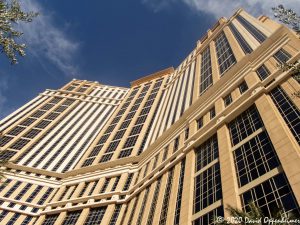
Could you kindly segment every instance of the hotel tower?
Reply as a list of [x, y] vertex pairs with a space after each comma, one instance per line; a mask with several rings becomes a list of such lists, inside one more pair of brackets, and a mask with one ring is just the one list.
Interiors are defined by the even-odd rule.
[[0, 126], [0, 159], [9, 161], [3, 167], [5, 178], [0, 186], [0, 224], [16, 225], [97, 225], [212, 225], [215, 216], [230, 216], [226, 209], [229, 205], [249, 212], [249, 204], [252, 200], [266, 215], [270, 215], [276, 206], [287, 212], [300, 213], [300, 98], [293, 95], [300, 87], [299, 81], [291, 71], [282, 71], [278, 66], [284, 62], [293, 63], [300, 59], [300, 40], [294, 32], [264, 16], [254, 18], [240, 8], [230, 19], [221, 18], [197, 43], [195, 48], [177, 68], [170, 67], [131, 82], [130, 88], [110, 86], [85, 80], [73, 80], [58, 90], [48, 89], [1, 121]]

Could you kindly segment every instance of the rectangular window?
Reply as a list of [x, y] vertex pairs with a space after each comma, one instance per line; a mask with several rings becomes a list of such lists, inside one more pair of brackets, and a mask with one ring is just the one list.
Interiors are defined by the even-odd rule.
[[271, 97], [273, 101], [280, 113], [287, 125], [290, 130], [294, 136], [299, 145], [300, 143], [300, 112], [296, 105], [292, 102], [288, 96], [281, 87], [275, 87], [270, 93]]
[[231, 94], [229, 94], [223, 98], [224, 103], [225, 107], [226, 107], [232, 103], [232, 98]]
[[180, 219], [180, 214], [182, 198], [183, 186], [185, 170], [185, 158], [184, 158], [181, 163], [181, 168], [179, 178], [178, 189], [176, 201], [176, 206], [174, 220], [174, 225], [179, 225]]
[[54, 224], [56, 221], [59, 215], [60, 214], [56, 214], [52, 215], [46, 215], [46, 217], [43, 223], [43, 225], [54, 225]]
[[211, 108], [209, 112], [210, 114], [210, 119], [213, 119], [214, 118], [216, 114], [215, 109], [215, 107]]
[[274, 58], [280, 63], [286, 63], [291, 57], [291, 55], [283, 49], [280, 49], [279, 51], [274, 54]]
[[207, 207], [217, 201], [221, 199], [222, 199], [222, 192], [221, 183], [220, 168], [219, 163], [217, 163], [212, 166], [197, 176], [196, 175], [195, 182], [195, 186], [194, 207], [194, 213], [196, 213]]
[[244, 139], [263, 126], [260, 116], [255, 106], [256, 105], [253, 105], [241, 114], [228, 124], [229, 129], [231, 137], [231, 141], [233, 146], [237, 144]]
[[79, 211], [68, 212], [66, 217], [65, 218], [63, 223], [61, 224], [64, 225], [75, 225], [81, 213], [81, 210]]
[[260, 80], [263, 80], [267, 78], [270, 74], [270, 72], [265, 65], [263, 65], [259, 67], [256, 71], [257, 75], [259, 76]]
[[145, 225], [152, 225], [153, 221], [153, 219], [157, 203], [159, 193], [161, 184], [161, 177], [159, 177], [157, 181], [153, 197], [152, 202], [150, 206], [149, 215], [148, 213], [147, 224]]
[[26, 127], [17, 126], [11, 130], [7, 133], [9, 135], [16, 136], [22, 132], [22, 131], [26, 129]]
[[246, 29], [259, 43], [261, 43], [266, 40], [266, 35], [264, 34], [252, 24], [250, 22], [240, 15], [239, 14], [236, 18]]
[[185, 130], [185, 139], [186, 141], [189, 137], [189, 128], [188, 126]]
[[218, 158], [218, 144], [217, 135], [215, 134], [210, 138], [198, 147], [196, 149], [196, 171], [198, 171], [213, 161]]
[[145, 191], [145, 193], [142, 204], [140, 208], [140, 209], [137, 220], [136, 225], [141, 225], [142, 220], [144, 213], [145, 209], [149, 194], [150, 189], [149, 185]]
[[116, 177], [115, 181], [111, 190], [111, 192], [115, 191], [120, 179], [120, 176]]
[[133, 177], [133, 173], [130, 173], [130, 175], [129, 173], [125, 184], [123, 188], [123, 191], [127, 191], [129, 188]]
[[173, 182], [174, 168], [174, 167], [169, 171], [168, 176], [168, 178], [164, 195], [163, 200], [162, 207], [160, 215], [159, 224], [161, 225], [165, 225], [168, 213], [168, 208], [169, 204], [170, 196], [171, 191]]
[[10, 146], [10, 148], [17, 150], [19, 150], [23, 148], [26, 144], [30, 142], [30, 140], [25, 139], [21, 138], [19, 139], [18, 139], [15, 143]]
[[197, 119], [197, 129], [199, 129], [203, 127], [203, 117], [199, 117], [201, 118]]
[[222, 76], [230, 67], [236, 63], [236, 60], [228, 41], [226, 37], [224, 32], [222, 32], [215, 40], [216, 50], [218, 63], [219, 65], [220, 75]]
[[100, 193], [104, 193], [105, 192], [107, 188], [111, 178], [105, 178], [105, 182], [101, 189]]
[[223, 206], [219, 206], [221, 207], [216, 208], [200, 217], [196, 219], [193, 223], [193, 225], [215, 225], [214, 220], [215, 222], [215, 218], [220, 217], [218, 216], [224, 217], [224, 213]]
[[200, 95], [202, 95], [212, 84], [213, 83], [212, 72], [211, 62], [210, 49], [208, 46], [203, 52], [201, 55], [201, 64], [200, 83]]
[[2, 147], [7, 144], [7, 143], [13, 139], [13, 137], [7, 136], [3, 136], [1, 137], [0, 138], [0, 147]]
[[96, 208], [91, 208], [86, 220], [85, 219], [84, 225], [89, 225], [100, 224], [102, 220], [106, 210], [106, 207], [100, 207]]
[[253, 50], [246, 40], [244, 38], [237, 29], [231, 22], [229, 25], [229, 27], [231, 30], [235, 38], [239, 44], [245, 54], [250, 54]]
[[20, 186], [22, 182], [18, 181], [8, 190], [8, 191], [4, 196], [5, 198], [9, 198], [14, 191]]
[[279, 166], [280, 164], [273, 146], [271, 140], [270, 140], [266, 131], [259, 134], [250, 140], [234, 151], [233, 156], [234, 154], [234, 159], [237, 175], [238, 182], [240, 187], [245, 185], [266, 173], [271, 170]]
[[244, 80], [239, 86], [239, 90], [241, 94], [242, 94], [248, 90], [248, 87], [246, 82]]
[[179, 146], [179, 136], [175, 138], [174, 143], [174, 148], [173, 152], [176, 152], [178, 150]]
[[244, 211], [249, 211], [249, 206], [248, 204], [252, 201], [260, 208], [265, 216], [271, 216], [274, 209], [279, 208], [286, 212], [294, 212], [296, 216], [300, 214], [299, 207], [285, 175], [283, 174], [278, 174], [270, 179], [245, 192], [241, 196], [242, 203]]
[[[110, 220], [109, 225], [115, 225], [117, 221], [122, 205], [119, 204], [115, 206], [115, 209], [113, 214]], [[99, 222], [96, 223], [97, 224], [100, 224], [100, 222]], [[91, 223], [94, 225], [95, 223]]]

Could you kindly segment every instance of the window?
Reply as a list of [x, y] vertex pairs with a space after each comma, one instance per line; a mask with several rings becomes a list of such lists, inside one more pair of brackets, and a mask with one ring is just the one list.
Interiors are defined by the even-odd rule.
[[214, 222], [215, 218], [219, 216], [224, 217], [224, 213], [223, 206], [221, 206], [217, 208], [196, 219], [193, 223], [193, 225], [212, 225], [216, 224]]
[[51, 193], [54, 189], [52, 188], [48, 188], [46, 192], [45, 192], [41, 198], [37, 203], [39, 205], [43, 205], [48, 198]]
[[250, 140], [234, 151], [233, 156], [234, 154], [234, 160], [237, 174], [237, 178], [239, 186], [240, 187], [245, 185], [266, 173], [271, 170], [279, 166], [280, 164], [273, 146], [270, 140], [266, 131], [264, 131], [259, 134]]
[[100, 160], [99, 159], [99, 163], [106, 162], [110, 160], [113, 154], [114, 153], [110, 153], [108, 154], [104, 154]]
[[223, 98], [224, 103], [225, 107], [226, 107], [232, 103], [232, 98], [231, 94], [229, 94]]
[[218, 144], [217, 135], [215, 134], [210, 138], [198, 147], [196, 149], [196, 171], [198, 171], [213, 161], [218, 158]]
[[15, 198], [16, 200], [20, 200], [22, 198], [32, 185], [33, 184], [28, 183]]
[[194, 213], [196, 213], [207, 207], [222, 198], [222, 190], [221, 185], [220, 168], [219, 163], [217, 163], [212, 166], [197, 176], [196, 175], [195, 182], [195, 186], [194, 207]]
[[222, 32], [215, 40], [216, 50], [219, 67], [221, 77], [232, 65], [236, 64], [236, 60], [228, 41], [226, 37], [224, 32]]
[[79, 192], [78, 198], [81, 197], [82, 197], [85, 192], [88, 185], [88, 184], [86, 181], [81, 189], [80, 194]]
[[106, 210], [106, 207], [100, 207], [96, 208], [91, 208], [90, 212], [89, 213], [85, 222], [84, 221], [84, 225], [89, 225], [100, 224], [102, 220]]
[[17, 152], [13, 151], [6, 150], [2, 150], [1, 152], [0, 150], [0, 160], [5, 160], [3, 161], [8, 160], [14, 156]]
[[209, 112], [210, 114], [210, 119], [213, 119], [214, 118], [216, 114], [215, 109], [215, 107], [211, 108]]
[[111, 178], [105, 178], [105, 182], [102, 187], [100, 191], [100, 193], [104, 193], [105, 192], [107, 188]]
[[66, 110], [67, 108], [67, 106], [60, 106], [56, 108], [55, 111], [60, 113]]
[[28, 118], [24, 120], [20, 125], [24, 126], [28, 126], [32, 124], [32, 123], [36, 121], [36, 119], [32, 118]]
[[285, 212], [294, 212], [296, 216], [300, 214], [297, 202], [296, 201], [287, 179], [284, 174], [278, 174], [270, 179], [245, 192], [241, 196], [242, 203], [244, 211], [249, 211], [249, 207], [248, 205], [252, 200], [260, 208], [265, 216], [271, 216], [274, 209], [277, 208], [281, 208]]
[[273, 101], [287, 125], [290, 130], [294, 136], [299, 145], [300, 143], [300, 112], [296, 105], [292, 102], [288, 96], [281, 87], [275, 87], [270, 93], [271, 97]]
[[148, 213], [147, 224], [145, 225], [152, 225], [153, 221], [153, 219], [157, 203], [159, 193], [161, 184], [161, 177], [159, 177], [157, 181], [153, 197], [152, 202], [150, 206], [149, 215]]
[[120, 176], [116, 177], [115, 181], [111, 190], [111, 192], [115, 191], [120, 179]]
[[157, 165], [158, 159], [160, 153], [157, 153], [159, 154], [155, 154], [157, 155], [155, 156], [152, 168], [153, 171], [155, 169]]
[[47, 215], [43, 223], [43, 225], [54, 225], [54, 224], [56, 221], [59, 215], [60, 214], [55, 214], [53, 215]]
[[[92, 194], [94, 191], [97, 184], [97, 181], [93, 181], [92, 184], [92, 186], [89, 191], [88, 196], [92, 195]], [[75, 188], [74, 189], [75, 191]]]
[[40, 117], [44, 114], [46, 113], [46, 111], [38, 110], [32, 114], [31, 117], [39, 118]]
[[48, 110], [52, 108], [53, 107], [55, 106], [52, 104], [46, 104], [40, 109], [43, 110]]
[[146, 205], [149, 193], [150, 187], [149, 189], [149, 185], [145, 191], [145, 194], [143, 199], [142, 204], [140, 208], [140, 209], [137, 220], [136, 225], [141, 225], [142, 220]]
[[55, 104], [59, 102], [59, 100], [60, 102], [62, 98], [54, 97], [49, 103]]
[[43, 129], [44, 128], [48, 126], [51, 122], [52, 121], [43, 120], [37, 124], [36, 127], [37, 128]]
[[133, 149], [132, 146], [131, 148], [122, 150], [119, 155], [118, 158], [122, 158], [130, 156]]
[[211, 62], [210, 49], [208, 46], [203, 52], [201, 56], [201, 64], [200, 83], [200, 95], [202, 95], [212, 84], [213, 83], [212, 72]]
[[[110, 220], [109, 225], [115, 225], [117, 221], [122, 205], [119, 204], [115, 206], [115, 209], [113, 214]], [[96, 223], [98, 224], [101, 222]], [[94, 222], [93, 224], [95, 224]]]
[[245, 54], [250, 54], [253, 50], [246, 40], [244, 38], [237, 29], [231, 22], [229, 25], [229, 27], [231, 30], [234, 36], [238, 42], [240, 46]]
[[7, 143], [13, 139], [13, 137], [7, 136], [3, 136], [1, 137], [0, 138], [0, 147], [2, 147], [7, 144]]
[[133, 177], [133, 173], [130, 173], [127, 178], [126, 182], [123, 188], [123, 191], [127, 191], [129, 188]]
[[7, 133], [9, 135], [16, 136], [22, 132], [22, 131], [26, 129], [26, 127], [25, 127], [18, 126], [14, 128]]
[[188, 126], [185, 130], [185, 139], [186, 141], [189, 137], [189, 128]]
[[265, 35], [253, 25], [243, 17], [240, 15], [239, 14], [236, 18], [246, 29], [259, 43], [261, 43], [266, 40], [266, 35]]
[[260, 79], [261, 80], [263, 80], [267, 78], [270, 74], [270, 72], [265, 65], [263, 65], [257, 69], [256, 72]]
[[42, 130], [34, 129], [35, 128], [32, 129], [27, 133], [23, 136], [26, 138], [30, 138], [31, 139], [37, 136], [41, 131]]
[[[28, 225], [33, 218], [34, 217], [28, 216], [26, 216], [26, 217], [21, 224], [22, 225]], [[42, 224], [45, 224], [45, 220], [44, 223]]]
[[5, 182], [0, 185], [0, 192], [13, 180], [9, 179], [6, 179]]
[[38, 185], [28, 198], [27, 197], [26, 202], [31, 203], [29, 202], [33, 202], [31, 201], [36, 197], [43, 187], [39, 185]]
[[5, 198], [9, 198], [14, 191], [20, 186], [22, 182], [18, 181], [8, 190], [8, 191], [4, 196]]
[[176, 152], [178, 150], [179, 146], [179, 136], [175, 138], [174, 143], [174, 148], [173, 152]]
[[184, 180], [185, 168], [185, 158], [184, 158], [181, 163], [181, 168], [179, 178], [178, 189], [176, 201], [175, 215], [174, 218], [174, 225], [179, 225], [180, 219], [180, 214], [182, 198], [183, 184]]
[[130, 214], [128, 224], [126, 225], [131, 225], [132, 223], [133, 218], [135, 214], [135, 209], [136, 211], [138, 200], [139, 200], [140, 192], [136, 197], [133, 204], [133, 207]]
[[260, 117], [255, 105], [253, 105], [237, 117], [231, 122], [228, 125], [231, 137], [231, 141], [233, 146], [237, 144], [244, 139], [260, 128], [263, 127], [263, 124]]
[[10, 146], [10, 148], [17, 150], [19, 150], [23, 148], [29, 141], [30, 143], [30, 140], [20, 138], [20, 139], [15, 142], [15, 143]]
[[168, 174], [168, 178], [167, 182], [164, 196], [162, 206], [159, 222], [160, 225], [165, 225], [166, 223], [168, 211], [169, 202], [170, 198], [170, 193], [172, 188], [173, 180], [174, 170], [174, 166], [169, 172]]
[[244, 80], [239, 86], [239, 90], [241, 94], [242, 94], [248, 90], [248, 87], [246, 82]]
[[165, 161], [168, 155], [168, 150], [169, 146], [166, 146], [164, 150], [163, 161]]
[[63, 223], [61, 224], [64, 225], [72, 225], [76, 224], [77, 221], [81, 213], [81, 210], [79, 211], [68, 212], [66, 218], [65, 218]]
[[123, 147], [124, 148], [126, 148], [134, 146], [139, 136], [137, 135], [129, 137], [128, 137]]
[[280, 49], [279, 51], [274, 54], [274, 58], [280, 63], [286, 63], [291, 57], [291, 55], [283, 49]]

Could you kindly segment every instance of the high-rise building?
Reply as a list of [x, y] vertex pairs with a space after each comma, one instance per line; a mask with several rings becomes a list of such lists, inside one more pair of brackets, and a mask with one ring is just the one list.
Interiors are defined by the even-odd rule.
[[132, 82], [130, 88], [115, 87], [87, 81], [73, 80], [60, 89], [46, 91], [1, 121], [0, 126], [1, 135], [0, 139], [1, 159], [11, 161], [4, 166], [6, 179], [0, 187], [0, 224], [33, 224], [58, 225], [83, 224], [120, 225], [183, 224], [204, 225], [213, 224], [212, 217], [229, 215], [225, 209], [228, 205], [248, 211], [251, 200], [269, 216], [276, 205], [287, 212], [299, 213], [300, 193], [300, 99], [292, 96], [299, 88], [299, 82], [290, 71], [283, 72], [278, 65], [286, 62], [293, 63], [300, 59], [300, 40], [292, 31], [264, 16], [256, 18], [239, 9], [230, 19], [221, 18], [198, 43], [196, 47], [176, 69], [169, 68]]

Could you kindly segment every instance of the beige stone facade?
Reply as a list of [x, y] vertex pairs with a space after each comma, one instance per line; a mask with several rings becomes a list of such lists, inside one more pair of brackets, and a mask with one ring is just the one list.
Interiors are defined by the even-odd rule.
[[229, 19], [221, 18], [207, 34], [197, 42], [197, 46], [177, 68], [169, 68], [133, 81], [130, 88], [115, 87], [82, 80], [73, 80], [59, 90], [47, 90], [0, 122], [0, 158], [11, 161], [4, 167], [6, 179], [0, 187], [0, 224], [35, 224], [39, 225], [96, 224], [106, 225], [163, 224], [209, 225], [215, 216], [229, 216], [225, 208], [229, 205], [248, 211], [248, 202], [253, 201], [269, 216], [274, 206], [281, 207], [287, 212], [299, 213], [300, 193], [300, 100], [292, 95], [299, 90], [299, 83], [290, 71], [282, 72], [277, 65], [286, 62], [295, 63], [300, 57], [300, 40], [292, 31], [264, 16], [255, 18], [240, 9]]

